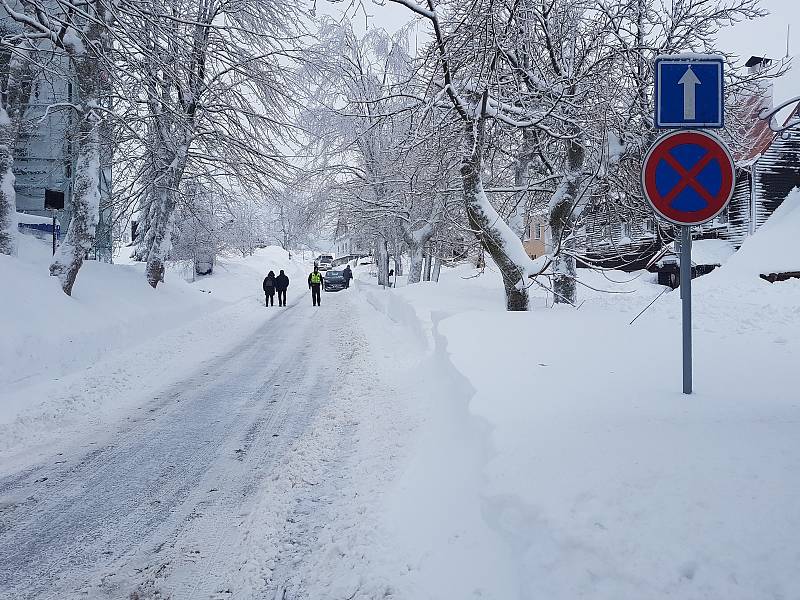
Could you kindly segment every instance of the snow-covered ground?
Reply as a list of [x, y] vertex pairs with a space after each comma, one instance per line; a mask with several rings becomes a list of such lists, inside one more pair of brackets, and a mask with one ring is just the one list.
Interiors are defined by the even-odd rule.
[[192, 371], [201, 362], [226, 351], [275, 313], [265, 308], [260, 284], [268, 271], [284, 268], [292, 281], [287, 299], [292, 304], [305, 289], [305, 263], [289, 260], [286, 251], [273, 247], [258, 250], [253, 257], [220, 259], [214, 275], [186, 284], [175, 271], [167, 273], [167, 282], [154, 291], [147, 284], [140, 265], [111, 265], [88, 261], [82, 269], [71, 299], [60, 292], [56, 281], [47, 274], [51, 251], [49, 243], [21, 234], [18, 257], [0, 256], [0, 279], [11, 283], [0, 296], [0, 389], [0, 473], [38, 458], [56, 438], [81, 438], [89, 427], [99, 430], [167, 385]]
[[753, 263], [763, 263], [762, 247], [797, 243], [784, 221], [774, 223], [745, 244], [741, 258], [694, 282], [695, 394], [681, 394], [680, 292], [666, 293], [631, 326], [632, 319], [663, 290], [648, 273], [581, 273], [582, 284], [616, 293], [601, 293], [581, 285], [582, 306], [540, 309], [526, 314], [504, 313], [499, 276], [489, 268], [480, 277], [468, 265], [444, 272], [441, 282], [371, 293], [372, 304], [395, 322], [404, 324], [427, 350], [421, 374], [435, 365], [440, 381], [417, 409], [423, 416], [411, 457], [392, 491], [386, 518], [409, 565], [404, 597], [529, 599], [710, 598], [742, 599], [800, 597], [800, 552], [795, 541], [800, 528], [800, 435], [800, 393], [795, 376], [800, 357], [800, 280], [771, 284], [759, 279]]

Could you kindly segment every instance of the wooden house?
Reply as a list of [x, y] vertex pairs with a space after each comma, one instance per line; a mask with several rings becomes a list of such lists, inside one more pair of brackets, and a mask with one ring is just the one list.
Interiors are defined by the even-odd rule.
[[[755, 97], [746, 104], [746, 121], [752, 124], [749, 131], [744, 132], [746, 143], [743, 149], [735, 154], [736, 170], [736, 181], [733, 196], [724, 216], [726, 220], [726, 227], [723, 236], [738, 247], [748, 235], [752, 235], [780, 205], [794, 187], [800, 187], [800, 129], [790, 129], [781, 133], [774, 132], [768, 121], [759, 118], [759, 112], [772, 106], [771, 88], [766, 88], [762, 98]], [[746, 64], [752, 72], [768, 67], [770, 60], [759, 57], [752, 57]], [[787, 121], [798, 116], [798, 108], [787, 117]]]

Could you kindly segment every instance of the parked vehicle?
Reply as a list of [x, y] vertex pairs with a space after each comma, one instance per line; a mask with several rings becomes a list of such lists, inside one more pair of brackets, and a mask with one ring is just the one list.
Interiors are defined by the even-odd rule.
[[332, 264], [334, 259], [332, 255], [324, 254], [318, 257], [315, 261], [315, 265], [318, 267], [320, 271], [326, 271], [332, 268]]
[[346, 288], [346, 280], [342, 270], [328, 270], [324, 275], [324, 289], [326, 292], [339, 291]]

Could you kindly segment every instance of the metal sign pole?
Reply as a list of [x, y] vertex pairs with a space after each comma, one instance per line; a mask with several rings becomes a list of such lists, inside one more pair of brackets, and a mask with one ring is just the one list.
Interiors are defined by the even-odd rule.
[[54, 256], [56, 252], [57, 241], [56, 234], [56, 217], [57, 211], [53, 210], [52, 213], [52, 252]]
[[692, 394], [692, 323], [691, 300], [691, 227], [684, 225], [681, 229], [680, 283], [682, 306], [682, 339], [683, 361], [683, 394]]

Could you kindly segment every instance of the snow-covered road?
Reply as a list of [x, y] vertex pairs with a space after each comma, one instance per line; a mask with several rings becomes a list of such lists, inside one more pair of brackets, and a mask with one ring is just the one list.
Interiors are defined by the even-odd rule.
[[[306, 299], [286, 309], [280, 317], [267, 322], [226, 356], [204, 366], [191, 377], [169, 387], [117, 426], [110, 437], [93, 441], [78, 451], [55, 448], [50, 461], [0, 479], [0, 598], [159, 598], [300, 597], [303, 583], [297, 581], [296, 565], [312, 550], [303, 548], [303, 538], [317, 523], [333, 518], [335, 487], [347, 480], [346, 465], [355, 462], [354, 432], [358, 423], [349, 413], [376, 398], [376, 383], [360, 392], [349, 377], [368, 368], [369, 346], [355, 315], [356, 305], [351, 291], [323, 296], [323, 307], [313, 308]], [[344, 510], [360, 511], [359, 504], [346, 501]], [[291, 555], [291, 565], [282, 564]]]

